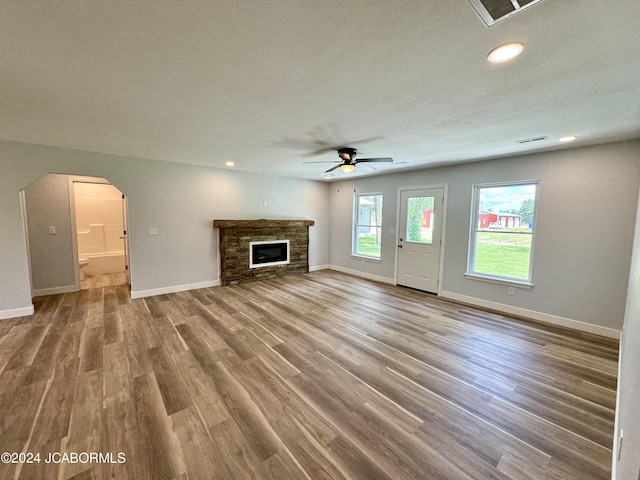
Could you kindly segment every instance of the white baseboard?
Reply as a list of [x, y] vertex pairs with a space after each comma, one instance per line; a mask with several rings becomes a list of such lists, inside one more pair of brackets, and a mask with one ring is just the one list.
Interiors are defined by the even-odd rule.
[[332, 267], [328, 264], [323, 265], [311, 266], [309, 268], [310, 273], [311, 272], [321, 270], [329, 269]]
[[137, 291], [131, 290], [131, 298], [134, 299], [164, 294], [173, 293], [203, 288], [207, 288], [216, 286], [220, 286], [220, 279], [211, 281], [189, 284], [180, 285], [165, 287], [155, 289], [141, 290]]
[[70, 285], [66, 286], [56, 287], [51, 288], [41, 289], [34, 289], [31, 296], [35, 297], [60, 294], [64, 293], [77, 292], [78, 288], [74, 285]]
[[499, 303], [446, 291], [441, 291], [441, 297], [472, 305], [486, 308], [507, 314], [510, 314], [543, 322], [599, 335], [615, 339], [620, 339], [620, 331], [606, 327], [591, 324], [572, 319], [544, 313], [523, 308]]
[[15, 309], [5, 310], [0, 310], [0, 320], [5, 319], [20, 317], [29, 316], [34, 314], [34, 305], [30, 305], [32, 306]]
[[356, 270], [349, 269], [333, 265], [329, 265], [329, 269], [349, 274], [371, 280], [389, 284], [395, 285], [395, 278], [384, 277]]

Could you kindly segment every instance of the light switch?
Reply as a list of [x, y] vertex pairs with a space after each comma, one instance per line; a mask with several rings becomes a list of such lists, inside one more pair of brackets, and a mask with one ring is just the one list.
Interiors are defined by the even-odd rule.
[[396, 230], [391, 228], [388, 230], [388, 234], [391, 235], [396, 235]]
[[156, 227], [149, 227], [148, 231], [148, 235], [158, 235], [158, 228]]
[[48, 229], [48, 234], [51, 235], [56, 235], [56, 227], [54, 226], [49, 226]]

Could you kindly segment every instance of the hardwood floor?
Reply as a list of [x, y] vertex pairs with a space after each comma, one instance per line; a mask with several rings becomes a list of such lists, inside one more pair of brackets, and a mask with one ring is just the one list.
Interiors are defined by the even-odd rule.
[[117, 272], [104, 274], [90, 275], [85, 275], [80, 281], [80, 289], [83, 290], [89, 289], [123, 285], [128, 283], [128, 273], [125, 271], [121, 272]]
[[[0, 464], [0, 479], [292, 479], [400, 480], [405, 479], [609, 479], [610, 473], [618, 347], [615, 340], [508, 318], [443, 301], [422, 292], [370, 282], [329, 270], [275, 280], [178, 293], [130, 301], [126, 286], [99, 288], [38, 299], [34, 316], [0, 321], [0, 452], [40, 452], [41, 463]], [[51, 452], [98, 452], [103, 461], [44, 462]]]

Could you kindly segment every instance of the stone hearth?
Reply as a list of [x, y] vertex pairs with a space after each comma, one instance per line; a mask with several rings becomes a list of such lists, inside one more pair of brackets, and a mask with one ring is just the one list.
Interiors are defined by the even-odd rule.
[[[213, 227], [219, 229], [219, 246], [221, 263], [220, 281], [222, 285], [230, 285], [247, 282], [274, 278], [286, 275], [305, 273], [309, 271], [308, 257], [309, 235], [309, 226], [314, 226], [314, 221], [310, 220], [214, 220]], [[250, 243], [257, 241], [290, 240], [290, 264], [269, 266], [258, 268], [249, 268]]]

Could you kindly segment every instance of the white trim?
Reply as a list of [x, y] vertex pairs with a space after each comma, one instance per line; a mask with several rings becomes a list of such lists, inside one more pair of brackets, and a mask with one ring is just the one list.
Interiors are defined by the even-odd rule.
[[[618, 387], [616, 394], [616, 408], [613, 423], [613, 445], [611, 459], [611, 480], [615, 480], [618, 476], [618, 442], [620, 438], [620, 388]], [[622, 336], [624, 332], [624, 324], [620, 333], [620, 346], [618, 349], [618, 374], [617, 378], [619, 382], [622, 377]]]
[[[617, 464], [618, 460], [617, 455], [618, 450], [619, 432], [620, 425], [619, 424], [620, 404], [621, 388], [617, 388], [615, 408], [614, 425], [614, 432], [612, 452], [612, 475], [611, 480], [617, 480]], [[617, 378], [620, 382], [622, 370], [622, 353], [623, 339], [624, 325], [623, 329], [620, 333], [619, 344], [618, 367]]]
[[21, 308], [5, 310], [0, 310], [0, 320], [13, 318], [20, 317], [29, 316], [34, 314], [34, 308], [33, 304], [30, 306]]
[[[360, 197], [369, 196], [378, 196], [382, 197], [382, 206], [384, 206], [384, 196], [382, 191], [374, 192], [368, 192], [360, 193], [356, 192], [354, 188], [352, 211], [351, 242], [351, 257], [361, 259], [376, 260], [380, 261], [381, 257], [376, 257], [363, 255], [356, 252], [356, 240], [360, 226], [358, 222], [359, 217], [359, 213], [357, 209], [359, 203], [357, 199]], [[373, 226], [380, 229], [380, 237], [382, 242], [383, 230], [383, 226], [381, 223], [380, 226]], [[375, 221], [378, 221], [377, 217]], [[380, 212], [381, 216], [382, 212]]]
[[310, 266], [309, 268], [309, 272], [313, 272], [314, 271], [330, 269], [332, 267], [328, 264], [323, 264], [325, 265]]
[[363, 260], [372, 262], [377, 263], [381, 263], [381, 259], [377, 257], [374, 257], [362, 255], [351, 254], [351, 258], [355, 259], [356, 260]]
[[220, 280], [216, 280], [189, 284], [171, 286], [145, 290], [131, 291], [131, 299], [143, 298], [146, 297], [179, 292], [203, 288], [207, 288], [221, 285]]
[[71, 176], [67, 177], [69, 215], [71, 226], [71, 246], [73, 259], [74, 279], [75, 286], [79, 290], [81, 287], [80, 280], [80, 272], [78, 248], [77, 230], [77, 226], [75, 206], [75, 184], [76, 180]]
[[441, 296], [445, 298], [505, 313], [564, 327], [570, 328], [615, 339], [620, 339], [620, 331], [615, 329], [587, 323], [581, 321], [509, 305], [446, 291], [442, 291]]
[[371, 280], [389, 284], [395, 285], [395, 280], [392, 278], [375, 275], [359, 271], [333, 265], [329, 265], [329, 269], [349, 274]]
[[65, 293], [76, 292], [80, 290], [76, 285], [68, 285], [66, 286], [55, 287], [40, 289], [34, 289], [32, 293], [32, 297], [37, 297], [51, 295], [61, 294]]
[[19, 195], [21, 212], [23, 230], [23, 234], [25, 239], [26, 245], [26, 250], [27, 256], [30, 285], [31, 297], [33, 297], [33, 284], [31, 264], [31, 255], [29, 239], [28, 220], [27, 214], [26, 195], [26, 187], [19, 191]]
[[503, 279], [499, 277], [494, 277], [486, 276], [478, 274], [470, 273], [464, 273], [465, 277], [472, 280], [484, 281], [485, 282], [503, 285], [513, 286], [519, 288], [528, 289], [532, 289], [534, 285], [532, 283], [515, 281], [516, 280]]

